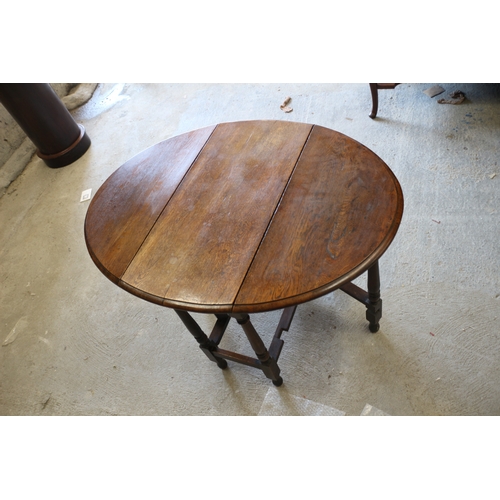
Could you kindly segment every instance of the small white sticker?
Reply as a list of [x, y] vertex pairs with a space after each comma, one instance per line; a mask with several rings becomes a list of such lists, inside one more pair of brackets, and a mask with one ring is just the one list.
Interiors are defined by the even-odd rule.
[[92, 189], [88, 189], [82, 192], [80, 202], [82, 202], [90, 200], [92, 192]]

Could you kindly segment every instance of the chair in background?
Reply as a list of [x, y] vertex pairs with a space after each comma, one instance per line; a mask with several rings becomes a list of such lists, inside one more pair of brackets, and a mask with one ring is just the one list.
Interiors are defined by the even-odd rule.
[[372, 97], [372, 111], [369, 116], [373, 119], [376, 117], [378, 109], [378, 90], [389, 89], [394, 89], [400, 83], [369, 83], [370, 88]]

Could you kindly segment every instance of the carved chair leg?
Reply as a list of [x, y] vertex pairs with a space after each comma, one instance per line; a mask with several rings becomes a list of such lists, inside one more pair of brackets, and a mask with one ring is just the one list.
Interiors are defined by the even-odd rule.
[[378, 108], [378, 90], [389, 89], [393, 89], [400, 84], [398, 83], [369, 83], [372, 99], [372, 111], [369, 116], [373, 119], [377, 116]]
[[372, 98], [372, 110], [369, 116], [373, 119], [376, 117], [378, 109], [378, 88], [377, 83], [371, 83], [369, 84]]

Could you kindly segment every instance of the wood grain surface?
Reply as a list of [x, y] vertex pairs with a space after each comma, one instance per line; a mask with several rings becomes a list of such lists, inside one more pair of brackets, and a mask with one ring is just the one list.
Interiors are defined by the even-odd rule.
[[258, 305], [263, 309], [275, 309], [306, 301], [335, 289], [358, 276], [387, 248], [400, 222], [402, 207], [402, 197], [398, 182], [386, 164], [367, 148], [344, 135], [319, 126], [315, 126], [301, 156], [281, 204], [237, 298], [235, 305], [236, 311], [251, 311]]
[[255, 312], [276, 309], [313, 299], [337, 288], [363, 272], [383, 254], [396, 234], [402, 216], [403, 198], [399, 183], [387, 165], [366, 147], [342, 134], [316, 125], [277, 121], [248, 121], [220, 124], [166, 140], [137, 155], [115, 172], [100, 189], [89, 207], [85, 224], [85, 235], [90, 254], [101, 271], [117, 285], [146, 300], [174, 308], [202, 312]]
[[215, 127], [208, 127], [164, 141], [140, 153], [123, 165], [106, 181], [93, 198], [86, 216], [85, 227], [85, 235], [88, 249], [95, 263], [112, 281], [118, 282], [180, 182], [213, 131]]

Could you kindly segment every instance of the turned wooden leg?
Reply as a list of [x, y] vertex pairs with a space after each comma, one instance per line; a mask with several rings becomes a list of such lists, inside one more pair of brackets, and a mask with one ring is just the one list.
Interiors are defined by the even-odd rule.
[[185, 326], [199, 344], [199, 346], [209, 359], [217, 363], [218, 367], [224, 370], [227, 366], [227, 363], [225, 359], [220, 358], [214, 355], [214, 353], [217, 349], [217, 344], [208, 338], [197, 323], [188, 312], [180, 310], [175, 310], [175, 311]]
[[380, 286], [379, 265], [377, 260], [368, 270], [368, 277], [367, 282], [369, 303], [367, 305], [366, 318], [369, 322], [369, 328], [372, 333], [379, 331], [379, 322], [382, 316], [382, 300], [380, 297]]
[[248, 314], [234, 314], [232, 315], [242, 327], [257, 357], [261, 363], [261, 368], [267, 378], [271, 379], [274, 385], [279, 387], [283, 382], [282, 376], [279, 376], [280, 370], [275, 359], [271, 357], [261, 338], [256, 331], [251, 322]]

